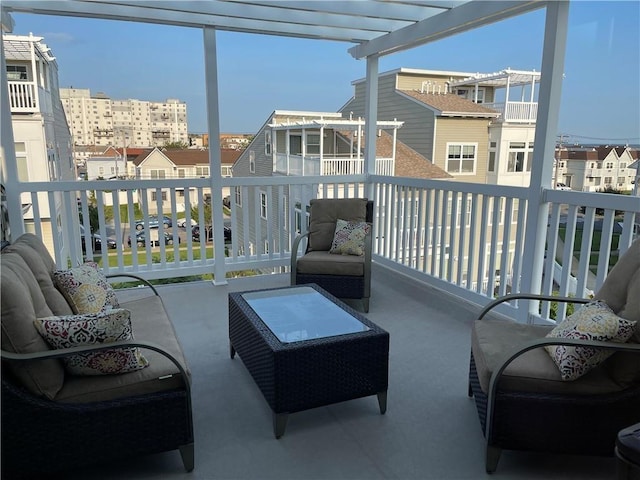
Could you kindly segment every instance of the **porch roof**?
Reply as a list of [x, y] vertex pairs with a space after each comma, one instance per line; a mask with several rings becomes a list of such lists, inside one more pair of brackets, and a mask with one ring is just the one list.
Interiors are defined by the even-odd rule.
[[498, 2], [423, 0], [408, 2], [404, 0], [366, 0], [354, 2], [275, 0], [264, 1], [252, 0], [193, 2], [118, 0], [103, 0], [99, 2], [86, 0], [3, 0], [3, 6], [7, 11], [84, 17], [165, 24], [192, 27], [212, 27], [219, 30], [348, 42], [358, 44], [349, 51], [356, 58], [399, 51], [545, 6], [548, 2], [541, 0], [525, 0]]

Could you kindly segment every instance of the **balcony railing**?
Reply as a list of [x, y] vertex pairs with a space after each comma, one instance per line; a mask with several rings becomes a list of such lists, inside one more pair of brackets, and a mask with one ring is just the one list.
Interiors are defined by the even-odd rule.
[[39, 111], [38, 97], [36, 84], [34, 82], [22, 81], [8, 81], [10, 109], [12, 113], [33, 113]]
[[497, 111], [501, 113], [500, 120], [511, 122], [521, 122], [525, 123], [534, 122], [537, 120], [537, 112], [538, 106], [537, 102], [521, 102], [507, 101], [505, 106], [505, 102], [499, 103], [486, 103], [482, 105]]
[[[352, 158], [348, 156], [325, 156], [321, 159], [319, 155], [312, 155], [302, 156], [298, 155], [276, 154], [275, 172], [286, 175], [309, 176], [319, 175], [323, 176], [330, 175], [360, 175], [364, 173], [364, 158]], [[394, 158], [377, 158], [375, 163], [376, 167], [376, 174], [394, 176], [395, 162]]]
[[[83, 254], [78, 224], [81, 216], [85, 232], [86, 257], [98, 259], [108, 273], [130, 272], [149, 279], [234, 272], [250, 270], [254, 273], [284, 271], [288, 268], [292, 241], [297, 233], [307, 231], [306, 208], [310, 199], [368, 196], [375, 201], [374, 260], [410, 276], [478, 304], [485, 304], [488, 298], [519, 290], [523, 278], [529, 275], [535, 262], [544, 263], [541, 293], [585, 295], [599, 287], [606, 277], [609, 267], [632, 242], [640, 215], [640, 198], [622, 195], [545, 190], [544, 196], [549, 212], [544, 259], [523, 258], [524, 244], [537, 236], [525, 230], [528, 201], [527, 188], [381, 176], [372, 176], [366, 184], [364, 176], [277, 177], [223, 178], [220, 199], [214, 197], [213, 204], [222, 207], [222, 195], [230, 193], [231, 203], [226, 217], [214, 215], [213, 237], [223, 236], [223, 222], [232, 229], [232, 239], [225, 243], [195, 243], [188, 232], [175, 228], [167, 230], [171, 242], [152, 245], [147, 237], [144, 248], [128, 244], [131, 228], [139, 217], [146, 221], [157, 212], [164, 212], [176, 226], [179, 212], [191, 213], [189, 206], [204, 206], [212, 187], [210, 179], [121, 180], [113, 181], [25, 183], [19, 186], [30, 199], [31, 207], [27, 215], [35, 220], [27, 229], [47, 238], [48, 222], [40, 219], [40, 212], [49, 209], [60, 212], [52, 225], [61, 225], [50, 234], [57, 263], [62, 266], [82, 262]], [[115, 237], [117, 247], [94, 254], [91, 250], [89, 203], [97, 207], [100, 225], [97, 234], [102, 238]], [[201, 225], [212, 223], [205, 215], [206, 208], [199, 208], [195, 221]], [[543, 305], [542, 316], [549, 316], [549, 305]]]

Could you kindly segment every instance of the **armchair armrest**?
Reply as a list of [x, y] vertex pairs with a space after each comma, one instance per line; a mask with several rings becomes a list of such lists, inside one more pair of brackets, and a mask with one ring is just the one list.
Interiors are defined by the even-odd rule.
[[141, 282], [146, 286], [150, 288], [156, 296], [160, 296], [155, 288], [150, 282], [143, 278], [139, 276], [133, 274], [123, 273], [118, 273], [116, 274], [110, 274], [106, 275], [106, 278], [109, 279], [123, 277], [127, 277], [136, 279], [136, 280]]
[[293, 244], [292, 243], [291, 256], [290, 272], [291, 278], [291, 285], [296, 285], [296, 268], [298, 251], [300, 243], [304, 238], [308, 237], [310, 232], [307, 233], [299, 235], [295, 238]]
[[477, 320], [480, 320], [489, 312], [498, 305], [502, 303], [517, 299], [539, 300], [546, 301], [554, 301], [566, 303], [580, 303], [584, 304], [589, 302], [590, 299], [571, 297], [561, 297], [557, 296], [527, 293], [515, 293], [513, 294], [509, 294], [498, 298], [486, 305], [479, 315]]
[[187, 391], [190, 392], [190, 379], [184, 368], [176, 358], [171, 354], [167, 352], [160, 346], [150, 342], [130, 340], [109, 343], [81, 346], [30, 353], [16, 353], [0, 350], [0, 357], [4, 360], [15, 362], [23, 362], [58, 358], [62, 358], [77, 354], [95, 352], [108, 349], [137, 347], [154, 351], [169, 359], [178, 369], [184, 380]]

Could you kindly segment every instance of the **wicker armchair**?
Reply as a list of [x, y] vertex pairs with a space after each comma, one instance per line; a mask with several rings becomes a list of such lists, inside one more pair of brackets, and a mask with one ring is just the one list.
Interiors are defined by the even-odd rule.
[[[371, 227], [365, 238], [364, 256], [329, 254], [338, 219], [353, 221], [365, 221], [371, 225], [373, 220], [373, 202], [365, 199], [315, 199], [310, 201], [310, 219], [309, 230], [306, 234], [298, 236], [293, 242], [291, 264], [291, 285], [315, 283], [338, 298], [345, 299], [362, 299], [363, 308], [366, 313], [369, 309], [372, 241], [371, 236]], [[306, 238], [307, 244], [304, 255], [298, 259], [299, 242]]]
[[[493, 301], [481, 312], [473, 327], [469, 380], [469, 396], [473, 396], [486, 442], [486, 471], [490, 473], [496, 470], [502, 449], [589, 455], [613, 455], [617, 433], [622, 429], [640, 421], [640, 287], [640, 239], [629, 248], [612, 270], [594, 298], [605, 301], [619, 317], [638, 321], [634, 336], [626, 343], [545, 337], [552, 327], [540, 325], [526, 325], [499, 318], [485, 318], [492, 309], [503, 302], [518, 299], [530, 299], [563, 302], [588, 303], [583, 299], [526, 294], [511, 294]], [[556, 365], [543, 347], [548, 345], [590, 346], [617, 352], [581, 377], [571, 381], [563, 381]]]

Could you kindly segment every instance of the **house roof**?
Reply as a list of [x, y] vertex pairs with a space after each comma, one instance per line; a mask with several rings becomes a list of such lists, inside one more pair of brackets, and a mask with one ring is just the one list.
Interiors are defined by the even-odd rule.
[[397, 91], [414, 99], [430, 107], [436, 111], [438, 115], [447, 116], [467, 116], [489, 118], [499, 117], [500, 113], [496, 111], [461, 97], [455, 94], [451, 94], [423, 93], [417, 90], [397, 90]]
[[[177, 166], [209, 165], [209, 153], [208, 149], [171, 149], [161, 150], [157, 149], [168, 158], [171, 162]], [[242, 152], [241, 150], [227, 149], [221, 149], [221, 163], [224, 165], [233, 165]], [[132, 160], [135, 165], [139, 166], [155, 149], [145, 151]]]
[[[422, 155], [400, 141], [396, 139], [396, 155], [394, 176], [402, 177], [421, 178], [440, 179], [453, 178], [453, 176], [434, 164]], [[381, 135], [377, 137], [376, 144], [376, 156], [383, 158], [390, 158], [393, 154], [393, 136], [383, 130]], [[341, 135], [350, 140], [353, 132], [349, 131], [339, 131]], [[365, 135], [362, 136], [364, 141]]]
[[437, 40], [534, 10], [545, 7], [547, 2], [539, 0], [522, 0], [502, 2], [443, 0], [363, 0], [359, 1], [287, 0], [256, 1], [252, 0], [212, 0], [195, 2], [119, 0], [86, 1], [82, 0], [3, 0], [3, 9], [9, 12], [36, 13], [164, 24], [198, 28], [209, 27], [218, 30], [349, 42], [355, 45], [348, 50], [354, 58], [360, 59], [372, 55], [385, 55]]
[[559, 150], [560, 155], [560, 159], [571, 160], [598, 161], [602, 161], [614, 150], [618, 159], [621, 157], [626, 150], [634, 160], [639, 158], [640, 151], [637, 149], [626, 147], [598, 146], [596, 147], [564, 147]]

